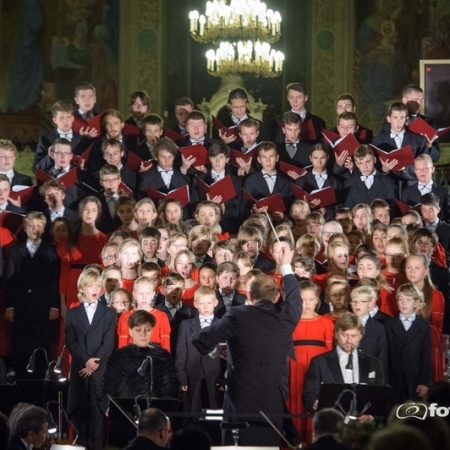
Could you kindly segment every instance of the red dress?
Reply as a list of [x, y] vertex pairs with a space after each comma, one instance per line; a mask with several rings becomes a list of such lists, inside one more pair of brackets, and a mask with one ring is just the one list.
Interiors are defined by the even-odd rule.
[[77, 294], [78, 294], [77, 284], [78, 278], [85, 266], [89, 264], [102, 264], [102, 260], [101, 253], [104, 246], [108, 241], [108, 237], [104, 234], [100, 232], [93, 236], [80, 235], [77, 246], [71, 249], [67, 249], [67, 238], [62, 238], [57, 247], [57, 252], [61, 259], [60, 288], [60, 293], [65, 294], [67, 308], [72, 303], [78, 300]]
[[398, 315], [399, 311], [396, 299], [396, 295], [395, 291], [390, 291], [385, 288], [381, 288], [379, 295], [378, 306], [381, 312], [385, 313], [393, 317]]
[[194, 307], [194, 296], [196, 291], [201, 285], [197, 282], [195, 285], [189, 288], [185, 288], [182, 295], [182, 299], [183, 303], [189, 306]]
[[441, 349], [441, 338], [445, 306], [445, 301], [442, 292], [432, 288], [430, 307], [431, 311], [430, 315], [431, 333], [432, 381], [434, 382], [439, 381], [444, 379], [445, 361], [445, 357], [444, 353]]
[[122, 288], [125, 289], [131, 293], [133, 292], [133, 289], [134, 283], [137, 278], [137, 277], [133, 279], [125, 279], [124, 277], [122, 284]]
[[326, 292], [327, 287], [328, 273], [326, 272], [322, 274], [317, 274], [313, 276], [312, 281], [316, 284], [321, 288], [322, 292]]
[[283, 277], [281, 273], [274, 273], [273, 271], [270, 271], [266, 272], [266, 274], [274, 278], [277, 284], [277, 288], [280, 290], [281, 290], [282, 284], [282, 279]]
[[[151, 309], [149, 312], [156, 318], [156, 324], [151, 335], [151, 342], [158, 344], [163, 348], [170, 352], [170, 332], [171, 330], [169, 321], [166, 314], [162, 311], [155, 309]], [[129, 333], [128, 319], [135, 310], [134, 309], [123, 313], [119, 316], [117, 325], [118, 343], [118, 348], [121, 348], [132, 343], [132, 339]]]
[[443, 267], [447, 268], [446, 253], [446, 252], [444, 248], [441, 243], [437, 243], [437, 245], [433, 254], [431, 257], [437, 264]]
[[[293, 334], [293, 338], [296, 360], [289, 359], [289, 394], [287, 398], [287, 403], [289, 411], [293, 414], [308, 414], [308, 412], [304, 407], [301, 400], [305, 375], [312, 358], [328, 351], [333, 348], [334, 323], [326, 317], [320, 315], [314, 318], [301, 318]], [[310, 442], [312, 435], [312, 419], [294, 418], [294, 422], [302, 437], [306, 441]]]

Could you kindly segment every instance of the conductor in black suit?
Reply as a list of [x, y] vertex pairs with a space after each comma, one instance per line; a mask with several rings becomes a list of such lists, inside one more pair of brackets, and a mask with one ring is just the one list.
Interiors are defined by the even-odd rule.
[[362, 352], [358, 347], [364, 333], [364, 328], [359, 318], [351, 313], [346, 313], [338, 319], [335, 325], [335, 332], [336, 348], [313, 358], [306, 373], [302, 400], [306, 408], [312, 413], [317, 409], [320, 387], [321, 383], [342, 384], [355, 384], [385, 385], [385, 379], [380, 361]]
[[[279, 445], [279, 436], [261, 419], [255, 418], [260, 410], [265, 412], [280, 430], [283, 422], [282, 417], [286, 392], [287, 358], [292, 352], [292, 334], [301, 316], [302, 304], [298, 283], [290, 265], [294, 252], [284, 247], [278, 256], [282, 272], [286, 300], [276, 305], [280, 295], [273, 277], [263, 274], [258, 275], [252, 283], [250, 290], [249, 305], [238, 306], [230, 309], [220, 320], [201, 332], [191, 343], [204, 355], [210, 352], [221, 342], [228, 342], [228, 385], [224, 402], [224, 414], [227, 420], [247, 420], [250, 424], [250, 428], [239, 432], [241, 445]], [[230, 442], [230, 437], [225, 434], [223, 438], [225, 444]]]

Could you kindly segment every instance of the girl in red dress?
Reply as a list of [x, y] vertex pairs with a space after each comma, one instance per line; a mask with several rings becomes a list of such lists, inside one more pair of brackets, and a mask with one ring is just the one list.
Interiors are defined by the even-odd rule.
[[81, 224], [76, 228], [71, 236], [61, 239], [57, 248], [57, 252], [61, 259], [60, 289], [61, 301], [61, 315], [64, 316], [71, 303], [78, 301], [78, 293], [77, 284], [78, 278], [84, 268], [88, 264], [102, 264], [101, 254], [103, 247], [108, 242], [108, 237], [97, 229], [95, 224], [97, 219], [101, 213], [101, 203], [96, 197], [90, 196], [83, 199], [79, 205], [79, 214], [81, 218]]
[[195, 292], [201, 285], [192, 278], [195, 267], [195, 256], [191, 251], [187, 250], [181, 250], [175, 258], [175, 272], [179, 273], [183, 277], [185, 281], [185, 287], [182, 296], [182, 301], [187, 305], [193, 307], [194, 301], [194, 296]]
[[152, 314], [156, 320], [156, 324], [152, 331], [151, 342], [159, 344], [165, 349], [170, 352], [170, 332], [171, 330], [169, 321], [165, 312], [159, 310], [151, 307], [151, 303], [155, 293], [153, 283], [151, 279], [144, 277], [140, 277], [134, 282], [133, 291], [134, 306], [132, 310], [122, 312], [118, 320], [117, 330], [118, 338], [118, 348], [121, 348], [132, 343], [132, 339], [129, 332], [128, 319], [135, 310], [144, 310]]
[[159, 202], [157, 210], [158, 214], [157, 223], [161, 225], [169, 224], [175, 224], [180, 228], [183, 217], [183, 208], [179, 200], [172, 198], [165, 198]]
[[447, 345], [447, 338], [442, 337], [443, 320], [445, 308], [445, 301], [441, 291], [435, 289], [429, 277], [429, 271], [428, 267], [429, 261], [428, 257], [422, 254], [412, 254], [406, 259], [405, 270], [406, 276], [409, 282], [413, 283], [424, 295], [424, 306], [419, 312], [424, 318], [430, 321], [431, 329], [432, 378], [433, 382], [444, 380], [445, 360], [444, 352]]
[[139, 242], [132, 238], [128, 238], [121, 242], [118, 247], [118, 257], [119, 258], [123, 281], [121, 286], [126, 289], [131, 293], [133, 290], [133, 285], [138, 276], [138, 268], [143, 255], [143, 252]]
[[383, 224], [379, 223], [373, 226], [373, 231], [371, 237], [371, 243], [375, 249], [377, 253], [377, 257], [381, 263], [381, 267], [384, 268], [386, 263], [385, 258], [385, 250], [387, 239], [387, 227]]
[[[334, 323], [327, 317], [318, 315], [316, 312], [320, 302], [320, 291], [317, 285], [309, 281], [301, 281], [300, 287], [303, 304], [302, 314], [299, 322], [293, 334], [293, 340], [296, 358], [296, 361], [289, 359], [289, 384], [288, 407], [292, 414], [308, 414], [301, 401], [303, 390], [303, 386], [305, 375], [310, 363], [311, 359], [316, 356], [332, 349], [333, 345], [333, 335]], [[312, 432], [312, 419], [294, 418], [294, 422], [301, 435], [304, 442], [311, 442]]]

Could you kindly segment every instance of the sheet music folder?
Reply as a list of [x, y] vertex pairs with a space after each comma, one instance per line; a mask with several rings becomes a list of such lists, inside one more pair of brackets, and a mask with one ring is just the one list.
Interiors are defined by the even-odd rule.
[[[375, 416], [387, 416], [390, 411], [392, 399], [392, 389], [388, 386], [376, 386], [364, 384], [338, 384], [324, 383], [320, 385], [318, 406], [318, 410], [330, 407], [335, 408], [339, 395], [345, 390], [351, 390], [355, 392], [357, 403], [356, 410], [359, 414], [367, 404], [371, 405], [365, 410], [364, 414]], [[350, 411], [350, 402], [354, 397], [349, 393], [344, 393], [340, 399], [340, 403], [344, 411]]]

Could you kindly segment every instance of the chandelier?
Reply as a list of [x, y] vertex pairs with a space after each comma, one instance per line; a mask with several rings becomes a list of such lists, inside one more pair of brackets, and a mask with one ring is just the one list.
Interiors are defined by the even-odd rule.
[[237, 43], [221, 42], [219, 48], [215, 51], [211, 49], [206, 52], [207, 64], [207, 70], [210, 75], [217, 76], [221, 76], [225, 74], [246, 73], [252, 73], [256, 76], [262, 76], [268, 78], [281, 75], [284, 58], [284, 54], [271, 48], [267, 42], [262, 43], [258, 40], [253, 44], [251, 40], [244, 42], [240, 41]]
[[278, 41], [281, 35], [281, 18], [280, 13], [267, 8], [266, 4], [258, 0], [230, 0], [228, 5], [226, 0], [215, 0], [206, 2], [205, 16], [195, 11], [189, 12], [191, 38], [200, 43], [211, 42], [219, 47], [215, 50], [211, 49], [206, 52], [208, 74], [216, 76], [239, 73], [252, 73], [256, 76], [275, 77], [281, 75], [284, 58], [282, 53], [271, 48], [269, 44]]

